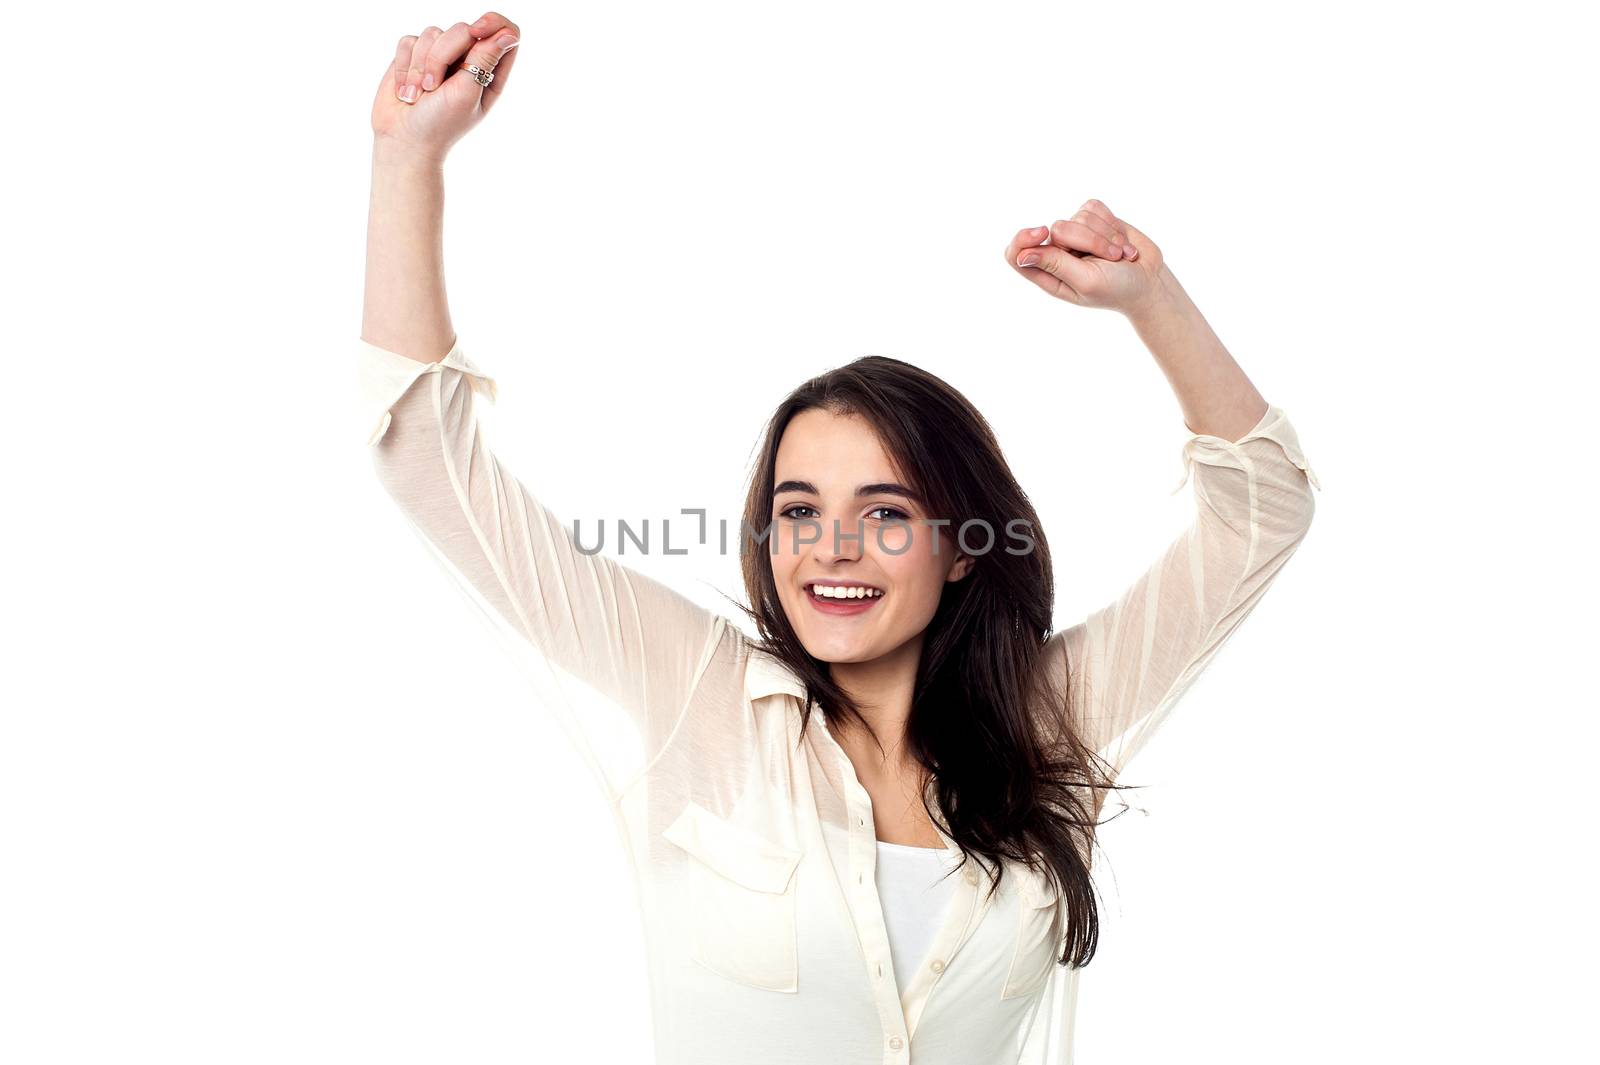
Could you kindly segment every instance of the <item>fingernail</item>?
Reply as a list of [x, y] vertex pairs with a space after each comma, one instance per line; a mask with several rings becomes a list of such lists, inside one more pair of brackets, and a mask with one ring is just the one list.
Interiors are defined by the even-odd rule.
[[481, 29], [487, 27], [487, 18], [481, 18], [471, 25], [475, 28]]
[[400, 90], [399, 97], [402, 101], [410, 103], [415, 101], [418, 91], [416, 86], [408, 84]]
[[500, 48], [504, 51], [509, 49], [519, 43], [517, 38], [508, 36], [500, 39], [498, 43]]
[[1039, 262], [1040, 256], [1030, 253], [1022, 257], [1019, 261], [1019, 265], [1024, 266], [1032, 266]]
[[1041, 226], [1037, 226], [1030, 230], [1029, 231], [1030, 235], [1037, 236], [1042, 236], [1046, 231], [1047, 227]]
[[1138, 253], [1137, 249], [1131, 245], [1123, 245], [1124, 251], [1126, 257], [1131, 258], [1136, 258]]
[[422, 88], [426, 91], [431, 91], [435, 86], [435, 79], [433, 73], [429, 72], [425, 74], [422, 84]]

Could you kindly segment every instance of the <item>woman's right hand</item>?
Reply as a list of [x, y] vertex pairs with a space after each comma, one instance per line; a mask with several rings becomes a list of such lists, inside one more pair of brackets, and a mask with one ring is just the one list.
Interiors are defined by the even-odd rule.
[[[441, 165], [452, 145], [476, 125], [503, 93], [515, 56], [521, 30], [502, 15], [490, 11], [474, 24], [456, 23], [446, 31], [431, 25], [419, 34], [400, 38], [394, 59], [382, 78], [372, 110], [372, 131], [386, 149]], [[481, 87], [465, 66], [474, 65], [495, 75], [488, 88]]]

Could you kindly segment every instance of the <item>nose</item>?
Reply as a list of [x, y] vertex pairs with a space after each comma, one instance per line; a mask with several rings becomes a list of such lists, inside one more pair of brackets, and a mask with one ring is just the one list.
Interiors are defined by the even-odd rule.
[[821, 528], [819, 541], [811, 547], [813, 559], [823, 564], [829, 564], [839, 560], [858, 561], [862, 554], [865, 535], [864, 522], [833, 518], [819, 521]]

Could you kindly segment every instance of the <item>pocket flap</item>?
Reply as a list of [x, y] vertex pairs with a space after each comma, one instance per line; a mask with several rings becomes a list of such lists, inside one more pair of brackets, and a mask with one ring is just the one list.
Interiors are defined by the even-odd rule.
[[801, 852], [784, 847], [749, 829], [733, 823], [690, 801], [676, 820], [663, 833], [663, 837], [693, 855], [712, 869], [731, 880], [751, 889], [774, 893], [784, 893], [801, 857]]

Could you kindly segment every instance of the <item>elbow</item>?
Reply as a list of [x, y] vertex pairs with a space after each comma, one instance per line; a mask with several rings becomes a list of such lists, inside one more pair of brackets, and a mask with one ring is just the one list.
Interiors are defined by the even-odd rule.
[[430, 432], [425, 424], [398, 416], [367, 450], [374, 477], [390, 497], [404, 509], [411, 510], [427, 505], [428, 501], [442, 494], [453, 494], [439, 444], [436, 430]]
[[1276, 532], [1292, 546], [1297, 546], [1306, 536], [1314, 519], [1316, 504], [1313, 491], [1302, 476], [1300, 489], [1286, 493], [1279, 508], [1275, 512]]
[[441, 495], [454, 495], [446, 462], [443, 427], [434, 413], [431, 397], [426, 389], [414, 388], [387, 410], [376, 428], [368, 452], [375, 476], [390, 496], [404, 507], [422, 506]]
[[454, 491], [436, 448], [431, 454], [419, 450], [396, 447], [392, 440], [384, 440], [369, 450], [375, 478], [385, 491], [407, 513], [417, 513], [427, 509], [441, 498], [453, 498]]
[[1306, 497], [1304, 506], [1297, 516], [1297, 520], [1294, 525], [1294, 540], [1296, 544], [1303, 540], [1309, 531], [1315, 512], [1315, 502], [1308, 493]]

